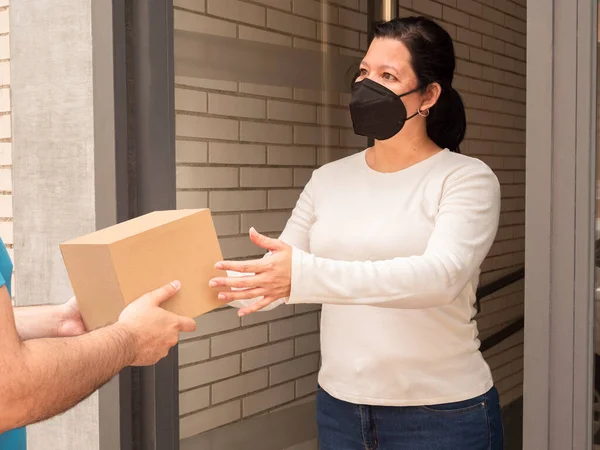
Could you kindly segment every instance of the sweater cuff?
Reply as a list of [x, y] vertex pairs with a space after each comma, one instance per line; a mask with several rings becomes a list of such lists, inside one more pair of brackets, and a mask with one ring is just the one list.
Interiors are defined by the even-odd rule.
[[291, 281], [291, 290], [290, 295], [287, 301], [288, 304], [308, 303], [305, 298], [303, 292], [305, 285], [305, 281], [303, 281], [304, 270], [304, 266], [306, 258], [309, 255], [305, 252], [293, 246], [292, 247], [292, 258]]

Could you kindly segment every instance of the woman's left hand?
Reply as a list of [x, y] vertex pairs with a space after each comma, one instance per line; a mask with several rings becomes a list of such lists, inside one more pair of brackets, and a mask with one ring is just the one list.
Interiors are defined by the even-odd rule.
[[272, 253], [259, 260], [243, 261], [223, 261], [216, 264], [214, 268], [254, 274], [249, 276], [235, 277], [221, 277], [212, 279], [209, 283], [209, 287], [227, 287], [241, 290], [228, 291], [219, 293], [219, 299], [227, 303], [237, 300], [246, 300], [260, 297], [264, 298], [249, 306], [239, 310], [238, 315], [243, 316], [257, 311], [282, 298], [289, 297], [291, 290], [292, 247], [280, 240], [267, 237], [259, 233], [252, 227], [249, 232], [251, 241], [258, 246]]

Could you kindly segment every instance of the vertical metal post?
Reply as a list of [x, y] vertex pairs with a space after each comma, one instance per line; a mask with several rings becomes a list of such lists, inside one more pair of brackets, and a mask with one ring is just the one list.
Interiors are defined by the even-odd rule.
[[[115, 23], [122, 32], [115, 36], [115, 59], [124, 71], [115, 74], [119, 81], [115, 83], [115, 94], [120, 91], [118, 107], [123, 126], [117, 159], [118, 220], [121, 221], [157, 210], [175, 209], [176, 203], [174, 88], [174, 61], [173, 0], [112, 0], [115, 5]], [[126, 369], [121, 374], [121, 450], [179, 450], [178, 359], [178, 348], [174, 347], [168, 356], [152, 367]]]

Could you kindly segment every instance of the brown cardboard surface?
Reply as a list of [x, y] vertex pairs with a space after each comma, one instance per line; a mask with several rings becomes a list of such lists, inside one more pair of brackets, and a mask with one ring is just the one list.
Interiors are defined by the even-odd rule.
[[160, 211], [148, 214], [64, 243], [60, 247], [70, 280], [80, 308], [85, 325], [90, 330], [114, 323], [125, 306], [142, 295], [174, 280], [180, 280], [182, 284], [180, 292], [163, 304], [164, 309], [193, 318], [224, 304], [216, 298], [219, 291], [208, 287], [208, 281], [215, 276], [225, 276], [224, 272], [214, 269], [214, 264], [223, 258], [209, 209], [194, 210]]

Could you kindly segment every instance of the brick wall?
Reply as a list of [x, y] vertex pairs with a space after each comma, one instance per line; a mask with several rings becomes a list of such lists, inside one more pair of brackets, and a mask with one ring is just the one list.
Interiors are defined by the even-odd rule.
[[[526, 25], [526, 0], [400, 0], [400, 15], [422, 14], [434, 18], [450, 33], [454, 41], [458, 61], [454, 87], [461, 93], [467, 110], [468, 127], [466, 140], [462, 147], [464, 153], [480, 158], [494, 170], [502, 185], [502, 211], [497, 239], [482, 267], [481, 283], [485, 284], [524, 265], [525, 198]], [[523, 367], [523, 333], [521, 332], [486, 353], [486, 359], [492, 368], [497, 386], [501, 394], [503, 405], [522, 395]], [[520, 282], [503, 290], [483, 301], [482, 312], [477, 318], [481, 337], [484, 338], [523, 315], [524, 285]]]
[[[235, 259], [262, 256], [263, 251], [252, 244], [247, 237], [249, 226], [276, 237], [281, 232], [300, 193], [316, 166], [366, 148], [366, 140], [353, 135], [347, 107], [349, 93], [323, 89], [308, 89], [291, 84], [274, 84], [267, 79], [262, 83], [244, 81], [243, 72], [238, 79], [203, 79], [176, 74], [177, 202], [179, 208], [211, 207], [225, 258]], [[301, 305], [280, 307], [272, 311], [238, 319], [237, 310], [225, 308], [198, 318], [198, 332], [185, 337], [180, 346], [180, 392], [181, 437], [185, 438], [226, 424], [313, 399], [319, 362], [319, 307]], [[294, 64], [294, 50], [307, 50], [329, 54], [359, 56], [366, 47], [366, 0], [338, 0], [324, 4], [311, 0], [206, 0], [175, 0], [175, 29], [265, 44], [264, 52], [269, 52], [273, 45], [291, 50], [289, 58], [280, 64]]]
[[[8, 249], [9, 253], [14, 261], [13, 246], [13, 219], [12, 196], [12, 156], [11, 133], [11, 111], [10, 88], [10, 57], [9, 34], [9, 0], [0, 0], [0, 236]], [[15, 295], [15, 285], [13, 281], [13, 298]]]

